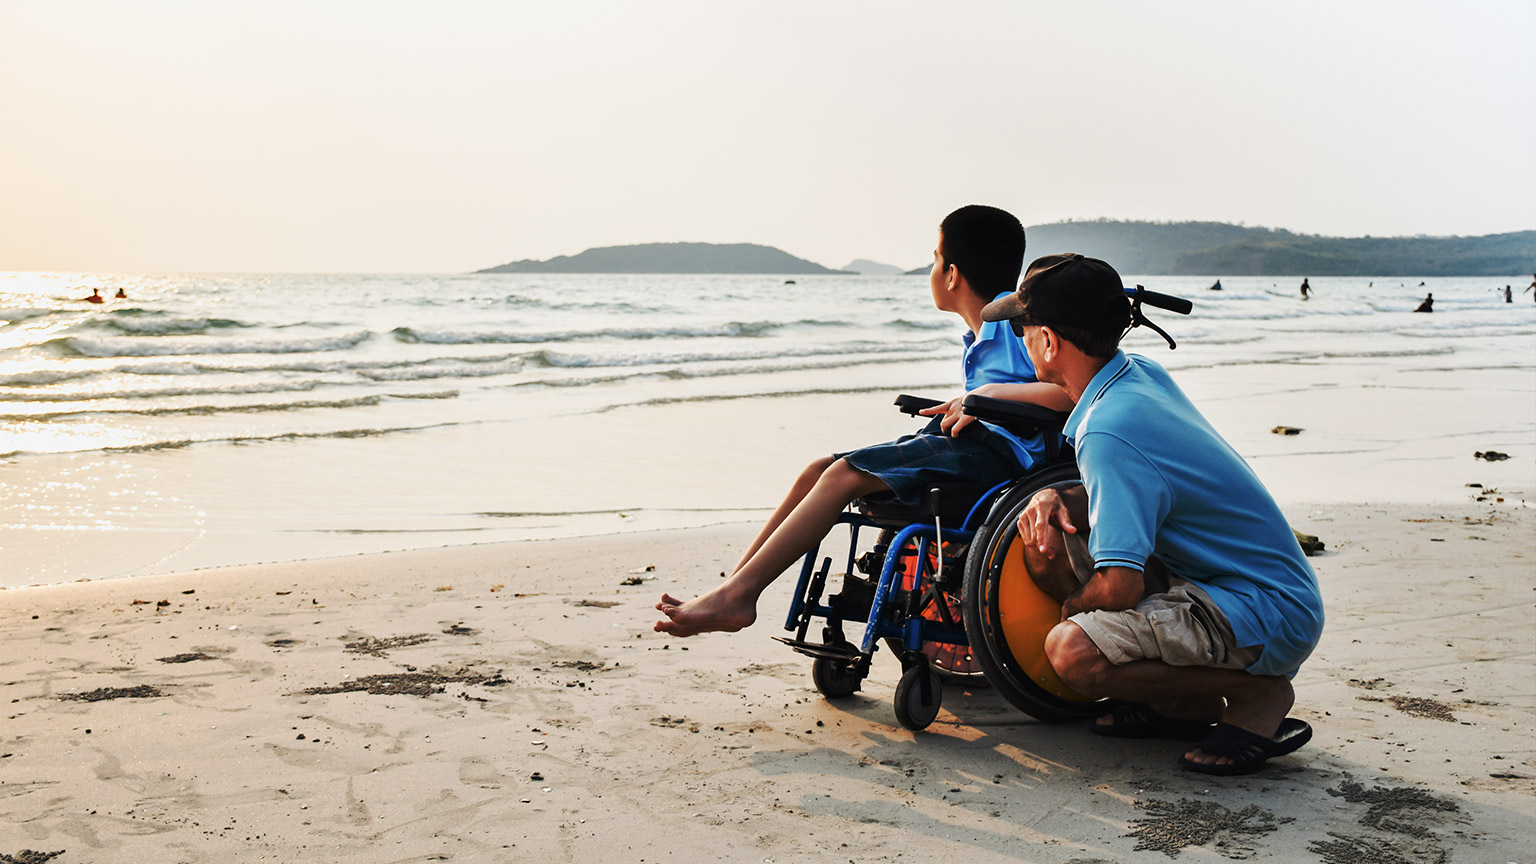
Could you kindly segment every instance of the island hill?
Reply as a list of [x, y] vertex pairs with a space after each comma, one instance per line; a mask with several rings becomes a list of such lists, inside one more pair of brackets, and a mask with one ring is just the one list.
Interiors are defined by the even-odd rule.
[[[1026, 228], [1029, 257], [1070, 250], [1105, 259], [1125, 275], [1276, 276], [1506, 276], [1536, 273], [1536, 230], [1471, 237], [1329, 237], [1216, 222], [1144, 222], [1097, 220], [1053, 223]], [[847, 274], [848, 270], [834, 270], [771, 247], [752, 244], [660, 243], [594, 248], [573, 256], [561, 256], [544, 261], [522, 260], [476, 272], [485, 273], [585, 273], [768, 274], [786, 275]], [[848, 268], [878, 273], [861, 265], [875, 264], [860, 259]], [[926, 274], [928, 263], [908, 272]]]
[[1536, 272], [1536, 230], [1469, 237], [1333, 237], [1298, 234], [1289, 231], [1216, 222], [1136, 222], [1097, 220], [1046, 224], [1025, 229], [1030, 256], [1072, 250], [1108, 261], [1124, 275], [1278, 276], [1506, 276]]
[[484, 273], [641, 273], [664, 274], [836, 274], [843, 273], [797, 257], [776, 248], [757, 244], [656, 243], [592, 248], [573, 256], [559, 256], [546, 260], [520, 260], [475, 272]]

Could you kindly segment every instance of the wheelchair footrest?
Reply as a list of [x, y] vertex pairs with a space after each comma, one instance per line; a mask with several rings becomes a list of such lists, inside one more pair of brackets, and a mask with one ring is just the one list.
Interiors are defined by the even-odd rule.
[[816, 658], [824, 658], [851, 662], [862, 658], [862, 653], [857, 647], [850, 644], [828, 644], [818, 643], [786, 637], [772, 637], [777, 641], [784, 643], [799, 653]]

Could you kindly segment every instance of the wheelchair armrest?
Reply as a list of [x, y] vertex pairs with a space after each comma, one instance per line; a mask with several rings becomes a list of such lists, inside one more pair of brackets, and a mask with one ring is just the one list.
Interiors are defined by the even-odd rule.
[[919, 411], [943, 404], [942, 401], [904, 394], [897, 397], [894, 403], [902, 413], [917, 416]]
[[1037, 432], [1060, 432], [1064, 427], [1069, 414], [1050, 410], [1034, 404], [997, 399], [975, 395], [970, 395], [964, 398], [963, 407], [964, 413], [1001, 426], [1016, 434], [1031, 435]]

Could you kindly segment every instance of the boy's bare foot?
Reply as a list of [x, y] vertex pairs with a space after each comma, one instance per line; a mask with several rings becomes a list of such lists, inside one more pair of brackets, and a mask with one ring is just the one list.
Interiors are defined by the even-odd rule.
[[[1275, 676], [1264, 676], [1254, 678], [1254, 686], [1250, 692], [1228, 697], [1228, 706], [1221, 716], [1221, 721], [1267, 738], [1273, 738], [1294, 703], [1294, 691], [1288, 678]], [[1207, 752], [1197, 747], [1186, 754], [1188, 761], [1200, 764], [1232, 764], [1231, 758]]]
[[685, 603], [665, 594], [655, 608], [667, 616], [667, 620], [656, 621], [653, 630], [680, 637], [684, 637], [706, 632], [734, 632], [751, 625], [756, 619], [755, 603], [750, 600], [740, 600], [718, 588]]

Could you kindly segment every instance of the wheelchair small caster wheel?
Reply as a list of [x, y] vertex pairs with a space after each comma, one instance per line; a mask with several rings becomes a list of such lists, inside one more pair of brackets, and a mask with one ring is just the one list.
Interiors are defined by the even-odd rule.
[[850, 673], [846, 662], [830, 658], [821, 657], [814, 660], [812, 668], [812, 679], [817, 690], [828, 700], [845, 698], [860, 689], [860, 680]]
[[910, 666], [903, 674], [896, 688], [894, 702], [896, 717], [902, 726], [913, 731], [919, 731], [930, 725], [937, 716], [942, 698], [942, 681], [929, 664], [925, 662]]

